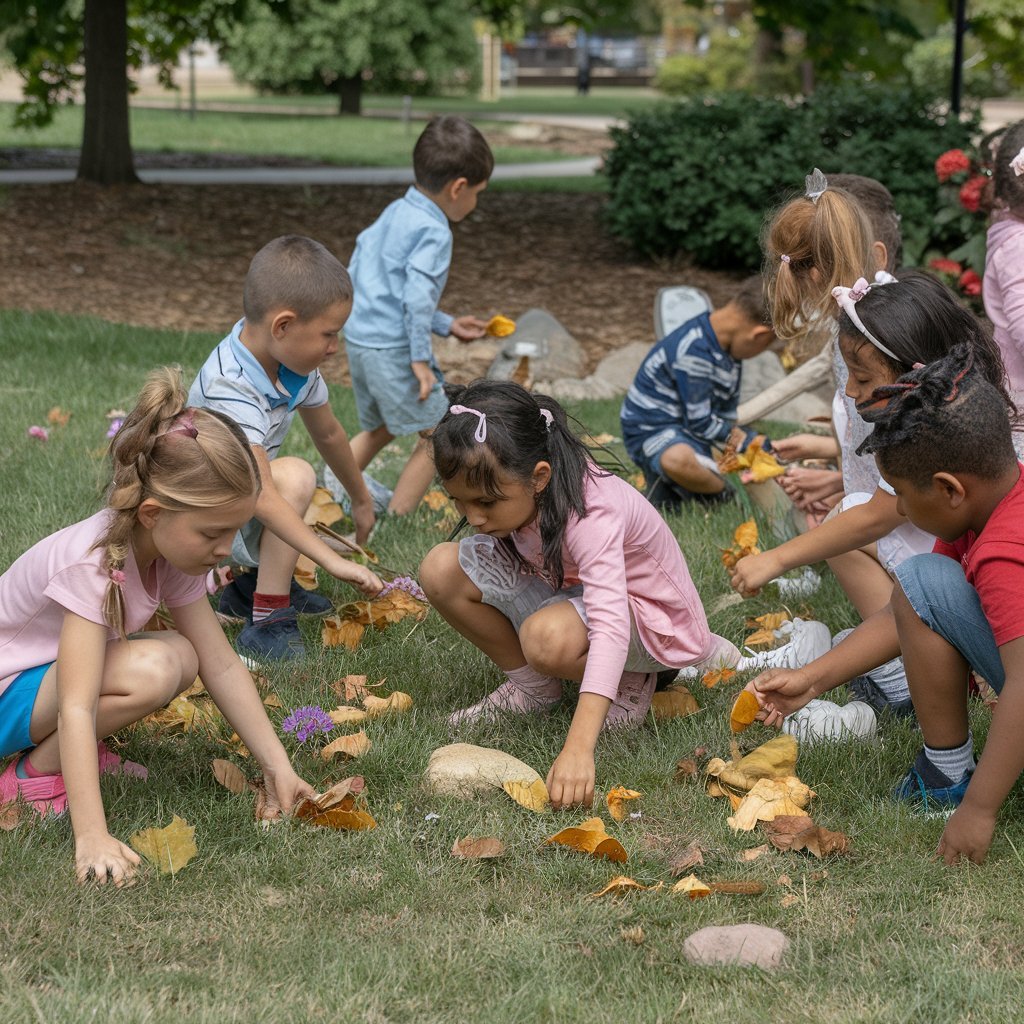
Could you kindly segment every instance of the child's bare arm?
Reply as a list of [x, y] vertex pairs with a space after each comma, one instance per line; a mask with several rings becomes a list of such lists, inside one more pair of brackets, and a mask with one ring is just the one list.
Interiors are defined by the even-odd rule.
[[464, 342], [470, 342], [482, 338], [486, 332], [487, 322], [470, 315], [463, 315], [453, 319], [450, 328], [450, 334]]
[[774, 454], [783, 461], [793, 461], [799, 459], [820, 459], [833, 458], [839, 456], [839, 445], [832, 436], [806, 433], [799, 433], [784, 438], [774, 439], [772, 443]]
[[982, 755], [960, 806], [949, 819], [938, 844], [937, 853], [948, 865], [956, 864], [962, 856], [978, 864], [985, 859], [991, 843], [999, 809], [1024, 768], [1024, 745], [1019, 741], [1024, 727], [1024, 637], [1001, 646], [1000, 654], [1005, 670], [1005, 682], [993, 714], [992, 722]]
[[339, 579], [350, 583], [369, 596], [373, 596], [383, 587], [378, 577], [368, 569], [340, 556], [315, 535], [294, 510], [281, 496], [274, 485], [270, 464], [262, 447], [253, 445], [252, 449], [261, 473], [262, 487], [256, 506], [256, 516], [264, 526], [300, 553], [307, 556], [329, 573]]
[[108, 637], [105, 627], [67, 611], [62, 626], [57, 654], [58, 738], [62, 773], [64, 777], [75, 843], [75, 868], [77, 880], [82, 883], [92, 878], [103, 885], [109, 880], [119, 887], [131, 879], [140, 860], [137, 853], [109, 834], [100, 792], [97, 754], [96, 711], [102, 686]]
[[593, 803], [595, 778], [594, 749], [612, 701], [607, 698], [593, 692], [583, 692], [580, 696], [564, 746], [548, 773], [547, 785], [552, 805], [556, 810], [576, 805], [588, 807]]
[[870, 544], [885, 536], [906, 520], [896, 511], [896, 498], [879, 488], [867, 503], [848, 509], [827, 522], [771, 550], [741, 558], [730, 571], [732, 587], [744, 597], [755, 596], [764, 585], [792, 569], [814, 563]]
[[352, 499], [352, 516], [356, 526], [356, 541], [361, 544], [366, 543], [375, 521], [373, 502], [349, 444], [348, 435], [328, 404], [312, 408], [300, 408], [300, 414], [314, 444]]
[[199, 673], [213, 700], [263, 769], [270, 797], [276, 800], [287, 814], [300, 797], [312, 794], [313, 788], [296, 775], [289, 757], [269, 720], [251, 675], [227, 640], [207, 600], [203, 598], [195, 602], [172, 610], [171, 615], [179, 631], [193, 646], [199, 658]]

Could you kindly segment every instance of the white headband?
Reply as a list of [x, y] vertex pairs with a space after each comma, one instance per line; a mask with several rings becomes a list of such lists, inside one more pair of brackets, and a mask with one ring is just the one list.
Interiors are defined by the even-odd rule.
[[856, 303], [867, 294], [871, 288], [898, 282], [891, 274], [883, 270], [876, 273], [874, 282], [870, 285], [864, 277], [859, 278], [851, 288], [840, 286], [833, 288], [832, 295], [857, 329], [874, 347], [896, 362], [901, 363], [905, 362], [897, 356], [868, 331], [856, 312]]

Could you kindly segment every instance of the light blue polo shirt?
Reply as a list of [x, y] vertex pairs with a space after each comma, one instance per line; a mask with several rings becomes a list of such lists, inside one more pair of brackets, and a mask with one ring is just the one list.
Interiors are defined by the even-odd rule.
[[371, 226], [359, 234], [349, 269], [354, 291], [353, 309], [344, 329], [345, 344], [377, 349], [409, 349], [411, 361], [430, 361], [432, 357], [431, 332], [447, 337], [454, 319], [437, 308], [446, 283], [452, 254], [452, 233], [446, 216], [437, 204], [412, 186], [403, 197], [391, 203]]
[[205, 362], [190, 389], [188, 399], [189, 405], [222, 413], [238, 424], [251, 444], [263, 447], [269, 460], [275, 458], [298, 408], [318, 408], [328, 402], [328, 389], [318, 369], [307, 376], [297, 374], [282, 365], [279, 370], [279, 386], [274, 384], [254, 356], [239, 339], [245, 318], [236, 323], [230, 334], [221, 341]]

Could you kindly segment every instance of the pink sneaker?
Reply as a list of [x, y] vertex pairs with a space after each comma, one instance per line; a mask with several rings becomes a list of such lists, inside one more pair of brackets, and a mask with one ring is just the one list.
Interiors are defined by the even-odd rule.
[[560, 681], [556, 681], [542, 688], [538, 688], [529, 692], [519, 687], [511, 679], [507, 679], [499, 687], [477, 704], [454, 712], [448, 718], [448, 725], [453, 728], [484, 718], [493, 719], [503, 712], [518, 713], [538, 713], [546, 711], [559, 702], [562, 692], [562, 685]]
[[97, 745], [99, 774], [115, 775], [122, 774], [144, 780], [148, 779], [148, 769], [139, 763], [124, 759], [110, 751], [103, 741], [99, 741]]
[[67, 796], [62, 773], [44, 775], [36, 778], [20, 779], [16, 773], [16, 767], [22, 756], [17, 754], [10, 762], [7, 768], [0, 777], [0, 804], [12, 803], [20, 799], [31, 805], [40, 816], [45, 817], [49, 814], [60, 815], [67, 811]]
[[650, 708], [657, 681], [657, 674], [625, 671], [622, 675], [617, 696], [609, 708], [603, 728], [608, 729], [629, 726], [636, 726], [643, 723]]

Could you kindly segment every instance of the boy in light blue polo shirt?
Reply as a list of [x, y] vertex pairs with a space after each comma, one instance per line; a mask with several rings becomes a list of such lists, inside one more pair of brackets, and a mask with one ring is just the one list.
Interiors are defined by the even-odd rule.
[[305, 652], [296, 614], [327, 614], [332, 602], [296, 586], [292, 577], [300, 552], [337, 578], [373, 597], [382, 587], [375, 573], [338, 555], [302, 522], [316, 486], [315, 470], [306, 460], [293, 456], [278, 457], [279, 449], [297, 412], [316, 447], [351, 496], [357, 540], [364, 543], [374, 523], [373, 502], [358, 469], [346, 433], [331, 408], [319, 366], [339, 348], [339, 334], [352, 305], [351, 283], [345, 268], [319, 242], [293, 234], [269, 241], [253, 258], [244, 284], [243, 303], [244, 316], [208, 357], [189, 391], [189, 405], [219, 412], [236, 422], [248, 439], [260, 470], [262, 486], [253, 519], [233, 539], [232, 561], [257, 571], [241, 575], [221, 593], [220, 612], [250, 620], [235, 642], [240, 654], [253, 661], [292, 660]]
[[449, 226], [472, 213], [493, 169], [493, 155], [484, 137], [466, 119], [455, 116], [433, 117], [418, 139], [412, 155], [416, 184], [385, 209], [377, 221], [359, 235], [349, 269], [354, 288], [354, 305], [344, 333], [361, 431], [350, 442], [358, 465], [363, 469], [394, 437], [418, 432], [419, 440], [396, 485], [387, 510], [394, 514], [407, 514], [417, 507], [435, 474], [425, 439], [449, 408], [432, 348], [432, 333], [469, 342], [484, 336], [486, 323], [472, 316], [451, 317], [437, 309], [446, 282], [452, 253], [452, 233]]

